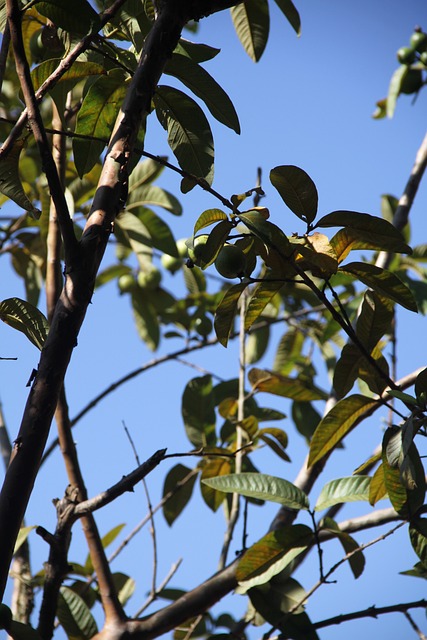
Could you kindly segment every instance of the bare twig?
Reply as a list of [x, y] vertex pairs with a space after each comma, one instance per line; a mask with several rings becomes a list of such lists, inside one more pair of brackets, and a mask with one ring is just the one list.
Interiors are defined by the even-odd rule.
[[[373, 606], [366, 609], [345, 614], [341, 614], [312, 624], [317, 629], [323, 628], [349, 621], [369, 617], [377, 618], [378, 616], [396, 612], [400, 612], [404, 613], [413, 608], [427, 608], [427, 600], [421, 600], [380, 607]], [[426, 636], [419, 636], [424, 638]]]
[[165, 588], [177, 571], [182, 562], [181, 557], [177, 562], [173, 564], [170, 570], [160, 585], [156, 589], [156, 590], [151, 592], [145, 602], [135, 614], [133, 617], [136, 618], [140, 616], [157, 598], [161, 591]]
[[415, 622], [412, 617], [407, 610], [403, 610], [403, 615], [405, 616], [413, 630], [414, 630], [420, 639], [421, 640], [427, 640], [427, 636], [423, 633]]

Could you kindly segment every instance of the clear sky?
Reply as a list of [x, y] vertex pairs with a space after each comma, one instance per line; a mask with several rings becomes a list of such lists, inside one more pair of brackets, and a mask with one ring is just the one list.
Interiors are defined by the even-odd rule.
[[[341, 208], [380, 215], [380, 197], [384, 192], [399, 196], [406, 184], [417, 150], [426, 132], [427, 90], [412, 105], [410, 96], [399, 98], [395, 119], [376, 121], [371, 118], [377, 100], [384, 97], [396, 63], [395, 50], [407, 44], [415, 24], [427, 28], [427, 5], [421, 0], [362, 0], [354, 2], [298, 0], [303, 32], [298, 39], [279, 11], [272, 7], [270, 41], [259, 65], [248, 59], [236, 37], [227, 11], [202, 22], [196, 39], [221, 48], [219, 56], [205, 66], [231, 96], [241, 120], [241, 137], [210, 120], [216, 142], [215, 188], [227, 197], [254, 187], [258, 165], [264, 169], [264, 186], [273, 221], [289, 233], [304, 230], [267, 182], [269, 169], [282, 163], [303, 167], [318, 185], [320, 214]], [[121, 424], [125, 421], [142, 460], [167, 445], [169, 453], [189, 451], [180, 413], [180, 399], [186, 382], [200, 372], [177, 362], [157, 366], [110, 395], [77, 425], [75, 437], [90, 496], [108, 487], [136, 466], [132, 451]], [[128, 297], [118, 297], [114, 282], [95, 293], [66, 379], [71, 418], [76, 415], [94, 396], [123, 375], [154, 358], [135, 334]], [[416, 563], [405, 528], [366, 552], [366, 572], [355, 582], [347, 565], [336, 574], [337, 584], [325, 585], [309, 602], [307, 611], [313, 621], [375, 605], [381, 606], [425, 598], [425, 582], [397, 574]], [[216, 570], [225, 520], [220, 511], [214, 515], [202, 504], [197, 487], [192, 503], [170, 530], [159, 513], [157, 521], [160, 582], [180, 556], [184, 562], [170, 585], [190, 589]], [[18, 356], [17, 362], [2, 362], [0, 397], [12, 440], [16, 434], [28, 390], [24, 387], [39, 355], [21, 336], [2, 324], [0, 331], [1, 356]], [[62, 495], [67, 483], [58, 452], [43, 467], [28, 511], [27, 522], [54, 530], [55, 514], [51, 500]], [[401, 613], [374, 619], [366, 619], [320, 631], [322, 640], [386, 637], [392, 640], [412, 637], [410, 626]], [[131, 573], [137, 579], [137, 589], [126, 611], [131, 615], [143, 602], [151, 581], [152, 551], [147, 528], [114, 563], [114, 570]], [[383, 425], [373, 418], [348, 439], [345, 450], [336, 452], [323, 481], [351, 473], [379, 443]], [[427, 363], [422, 333], [426, 320], [406, 312], [398, 316], [399, 377]], [[98, 514], [102, 534], [122, 521], [128, 533], [148, 512], [143, 492], [141, 486]], [[253, 459], [261, 471], [293, 480], [305, 455], [305, 444], [287, 419], [282, 425], [289, 433], [291, 465], [264, 451]], [[188, 356], [187, 361], [224, 379], [238, 373], [237, 348], [232, 344], [227, 351], [220, 347]], [[219, 204], [208, 194], [196, 190], [180, 198], [185, 212], [180, 220], [164, 214], [176, 237], [188, 237], [200, 212]], [[427, 242], [427, 187], [422, 185], [411, 213], [413, 245]], [[255, 542], [266, 530], [277, 508], [270, 505], [249, 513], [249, 543]], [[145, 149], [155, 154], [168, 153], [163, 130], [150, 118]], [[3, 260], [0, 299], [24, 293]], [[295, 576], [307, 590], [319, 579], [314, 553]], [[166, 462], [147, 479], [153, 504], [159, 502]], [[45, 543], [32, 534], [33, 570], [39, 569], [48, 552]], [[86, 555], [79, 526], [75, 527], [70, 560], [83, 563]], [[214, 611], [244, 612], [244, 597], [221, 602]], [[324, 566], [329, 567], [343, 555], [336, 542], [326, 544]], [[179, 195], [179, 177], [164, 172], [158, 184]], [[182, 275], [164, 278], [166, 289], [182, 292]], [[263, 404], [289, 412], [286, 400], [263, 396]], [[357, 505], [340, 513], [342, 519], [367, 512], [367, 505]], [[181, 342], [164, 340], [156, 356], [181, 347]], [[358, 542], [366, 542], [387, 529], [355, 535]], [[427, 634], [425, 614], [419, 610], [412, 615]], [[232, 553], [241, 547], [241, 529], [237, 529]], [[270, 351], [260, 365], [270, 367], [273, 355]], [[261, 631], [251, 629], [250, 638], [260, 638]]]

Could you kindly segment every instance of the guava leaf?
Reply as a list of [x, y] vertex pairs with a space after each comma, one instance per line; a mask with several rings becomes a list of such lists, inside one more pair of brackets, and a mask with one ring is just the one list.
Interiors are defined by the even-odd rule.
[[21, 182], [19, 174], [19, 158], [24, 144], [24, 140], [19, 140], [14, 143], [12, 148], [6, 156], [2, 156], [0, 160], [0, 192], [10, 199], [23, 209], [29, 212], [34, 219], [40, 219], [41, 211], [33, 205], [26, 195]]
[[253, 390], [266, 392], [300, 401], [309, 401], [313, 400], [326, 399], [327, 394], [313, 385], [310, 381], [299, 378], [292, 378], [280, 375], [280, 374], [257, 368], [254, 368], [249, 371], [248, 378], [252, 386]]
[[90, 640], [98, 631], [96, 622], [84, 600], [74, 591], [70, 588], [62, 586], [58, 595], [57, 610], [57, 616], [60, 623], [68, 637], [79, 638], [83, 640]]
[[351, 476], [334, 480], [325, 484], [322, 489], [315, 506], [315, 511], [321, 511], [337, 504], [362, 500], [369, 501], [369, 488], [371, 480], [370, 476]]
[[39, 309], [31, 304], [17, 297], [6, 299], [0, 303], [0, 319], [10, 326], [24, 333], [27, 337], [38, 349], [42, 349], [49, 330], [49, 325], [47, 319]]
[[316, 217], [318, 205], [318, 195], [316, 186], [308, 174], [300, 168], [292, 165], [283, 165], [273, 168], [270, 172], [270, 181], [277, 190], [285, 203], [293, 213], [309, 225]]
[[248, 283], [239, 283], [229, 288], [218, 306], [215, 313], [214, 326], [215, 332], [219, 342], [225, 347], [227, 346], [229, 337], [233, 329], [234, 321], [238, 308], [238, 302], [240, 297], [244, 290], [248, 285]]
[[258, 62], [263, 54], [268, 39], [270, 23], [269, 9], [267, 0], [246, 0], [246, 1], [231, 8], [231, 15], [235, 30], [238, 37], [247, 54], [250, 56], [253, 61]]
[[294, 30], [298, 36], [301, 34], [301, 23], [300, 16], [295, 6], [291, 0], [275, 0], [277, 5], [285, 16]]

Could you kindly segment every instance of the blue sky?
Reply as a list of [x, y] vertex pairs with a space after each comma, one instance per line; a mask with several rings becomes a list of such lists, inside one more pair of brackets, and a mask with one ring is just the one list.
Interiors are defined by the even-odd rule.
[[[301, 0], [297, 4], [302, 20], [302, 35], [298, 39], [279, 11], [272, 7], [270, 40], [261, 62], [256, 66], [245, 54], [234, 33], [228, 13], [219, 14], [203, 22], [196, 39], [221, 48], [219, 56], [205, 66], [231, 96], [239, 115], [243, 133], [239, 136], [212, 121], [216, 147], [215, 188], [227, 197], [254, 187], [257, 166], [264, 168], [265, 203], [271, 210], [271, 219], [288, 233], [304, 231], [298, 220], [285, 208], [268, 181], [269, 169], [280, 164], [295, 164], [308, 171], [319, 191], [319, 214], [346, 208], [379, 215], [381, 193], [399, 196], [407, 180], [417, 150], [425, 134], [426, 90], [413, 105], [410, 97], [400, 97], [394, 120], [372, 120], [376, 100], [386, 96], [389, 80], [396, 66], [395, 50], [406, 44], [416, 23], [427, 29], [427, 5], [419, 1], [376, 0], [353, 3], [328, 0], [320, 3]], [[122, 427], [123, 420], [131, 432], [141, 460], [167, 445], [169, 453], [189, 450], [180, 415], [180, 397], [187, 381], [200, 373], [176, 361], [155, 368], [119, 389], [85, 417], [74, 432], [90, 496], [110, 486], [136, 465]], [[94, 296], [66, 379], [71, 418], [107, 385], [154, 357], [137, 338], [127, 297], [119, 297], [114, 283], [101, 288]], [[311, 600], [307, 610], [313, 621], [349, 611], [419, 599], [426, 595], [423, 581], [397, 574], [416, 563], [405, 528], [366, 552], [367, 568], [356, 583], [345, 565], [335, 576], [337, 584], [324, 586]], [[213, 516], [202, 503], [197, 489], [192, 504], [170, 530], [158, 515], [159, 582], [181, 555], [184, 561], [172, 584], [186, 589], [194, 586], [216, 570], [225, 521], [220, 511]], [[8, 327], [0, 326], [1, 356], [18, 356], [17, 362], [4, 362], [0, 396], [12, 439], [16, 435], [27, 394], [25, 384], [38, 358], [36, 350]], [[43, 467], [28, 511], [27, 524], [40, 524], [52, 531], [56, 517], [50, 500], [61, 496], [67, 483], [58, 452]], [[322, 481], [348, 474], [369, 455], [381, 439], [383, 424], [371, 418], [348, 439], [345, 451], [336, 452]], [[132, 573], [137, 580], [137, 589], [126, 611], [131, 615], [142, 603], [151, 580], [152, 551], [147, 528], [114, 563], [114, 570]], [[368, 637], [410, 638], [410, 626], [401, 613], [375, 619], [366, 619], [320, 631], [321, 640]], [[399, 377], [426, 363], [426, 355], [420, 346], [425, 319], [406, 312], [398, 314]], [[141, 487], [105, 509], [98, 518], [102, 534], [123, 521], [127, 533], [148, 511]], [[305, 455], [305, 444], [287, 420], [281, 425], [289, 432], [292, 463], [287, 465], [264, 451], [254, 460], [262, 471], [293, 480]], [[188, 362], [223, 378], [238, 374], [237, 347], [232, 344], [227, 351], [220, 347], [188, 356]], [[189, 236], [200, 212], [218, 205], [210, 195], [196, 190], [180, 198], [185, 211], [181, 219], [166, 217], [177, 238]], [[427, 187], [422, 185], [411, 214], [413, 244], [426, 242]], [[277, 509], [272, 505], [249, 513], [249, 543], [264, 534]], [[147, 152], [169, 154], [162, 129], [150, 118], [146, 143]], [[313, 554], [295, 577], [308, 589], [318, 580], [318, 565]], [[24, 293], [4, 262], [0, 291], [1, 299]], [[148, 478], [153, 505], [160, 499], [166, 462]], [[86, 555], [79, 526], [75, 527], [70, 560], [83, 562]], [[32, 534], [33, 569], [37, 571], [47, 554], [46, 544]], [[244, 612], [244, 597], [221, 602], [215, 611]], [[179, 178], [164, 171], [158, 184], [179, 195]], [[327, 543], [324, 564], [329, 567], [342, 556], [337, 543]], [[285, 400], [263, 396], [262, 403], [289, 412]], [[182, 290], [181, 274], [163, 280], [171, 291]], [[342, 519], [366, 512], [366, 505], [357, 505], [341, 513]], [[159, 355], [180, 347], [179, 341], [163, 341]], [[375, 530], [355, 536], [361, 543], [384, 532]], [[427, 632], [424, 612], [413, 612], [418, 624]], [[269, 352], [260, 366], [271, 366], [273, 353]], [[241, 546], [238, 527], [232, 552]], [[252, 640], [263, 634], [257, 629], [249, 631]]]

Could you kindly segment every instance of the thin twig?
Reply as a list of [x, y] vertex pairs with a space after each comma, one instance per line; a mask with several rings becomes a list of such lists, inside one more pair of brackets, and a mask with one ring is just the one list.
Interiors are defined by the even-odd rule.
[[167, 575], [157, 589], [149, 595], [146, 601], [134, 615], [133, 617], [136, 618], [140, 617], [143, 612], [156, 600], [161, 591], [165, 588], [177, 571], [182, 562], [182, 557], [177, 562], [173, 564]]
[[313, 626], [318, 629], [340, 624], [348, 621], [370, 617], [377, 618], [378, 616], [397, 612], [405, 612], [410, 609], [417, 608], [427, 608], [427, 600], [420, 600], [411, 602], [379, 607], [373, 606], [366, 609], [345, 614], [341, 614], [324, 620], [313, 623]]
[[403, 610], [403, 615], [405, 616], [413, 630], [414, 630], [420, 639], [421, 640], [427, 640], [427, 636], [423, 633], [415, 622], [412, 617], [406, 609], [404, 612]]

